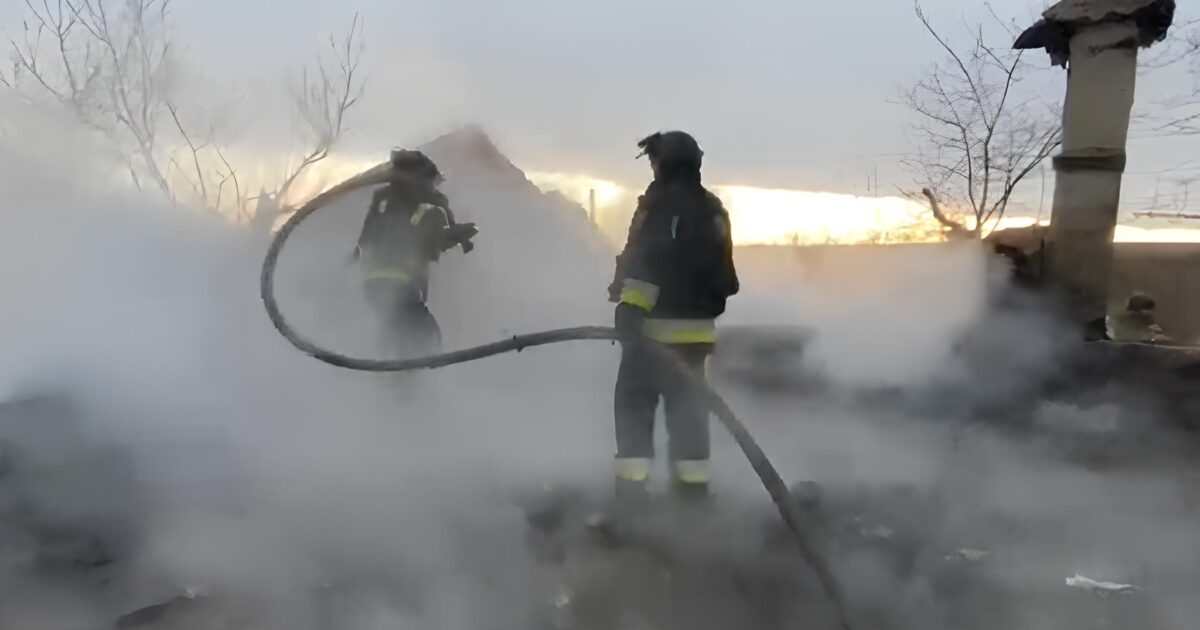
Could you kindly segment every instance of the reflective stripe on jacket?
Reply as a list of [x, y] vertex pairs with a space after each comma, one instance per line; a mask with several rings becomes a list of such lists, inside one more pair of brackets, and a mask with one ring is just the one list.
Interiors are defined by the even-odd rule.
[[429, 265], [439, 257], [442, 250], [445, 229], [449, 221], [449, 212], [443, 207], [444, 197], [435, 190], [421, 190], [395, 183], [376, 190], [359, 239], [357, 252], [364, 279], [384, 279], [401, 280], [413, 283], [423, 295], [427, 286]]
[[652, 340], [668, 344], [712, 344], [716, 342], [716, 323], [714, 318], [700, 319], [666, 319], [648, 318], [644, 324], [643, 331], [646, 337]]
[[732, 258], [732, 240], [728, 215], [720, 201], [696, 182], [653, 183], [641, 198], [630, 227], [627, 242], [617, 261], [614, 281], [610, 289], [613, 299], [647, 311], [646, 336], [662, 342], [674, 344], [711, 343], [715, 342], [715, 319], [724, 312], [727, 299], [738, 292], [739, 284]]

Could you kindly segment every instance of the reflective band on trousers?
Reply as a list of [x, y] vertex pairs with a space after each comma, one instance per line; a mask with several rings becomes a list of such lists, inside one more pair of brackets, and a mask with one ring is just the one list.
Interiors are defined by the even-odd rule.
[[652, 459], [642, 458], [617, 458], [615, 461], [615, 472], [617, 479], [624, 481], [640, 482], [644, 482], [649, 479], [652, 463]]
[[678, 482], [686, 484], [708, 484], [710, 481], [709, 460], [682, 460], [674, 462], [674, 477]]
[[644, 324], [643, 332], [647, 338], [663, 343], [672, 344], [711, 344], [716, 342], [716, 330], [715, 319], [647, 319]]
[[660, 290], [658, 286], [648, 282], [634, 279], [626, 279], [623, 283], [623, 288], [621, 294], [621, 302], [635, 306], [647, 311], [652, 310], [656, 304], [659, 296]]

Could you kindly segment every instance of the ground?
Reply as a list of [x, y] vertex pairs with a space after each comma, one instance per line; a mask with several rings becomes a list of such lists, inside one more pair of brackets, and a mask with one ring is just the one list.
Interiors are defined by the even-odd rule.
[[[1164, 423], [1108, 422], [1096, 408], [1050, 422], [944, 424], [953, 414], [917, 419], [867, 396], [849, 404], [838, 391], [799, 394], [779, 389], [767, 396], [833, 428], [851, 420], [897, 442], [877, 449], [878, 458], [896, 457], [909, 439], [937, 473], [933, 478], [858, 474], [855, 481], [830, 477], [794, 487], [804, 506], [804, 531], [839, 576], [855, 629], [946, 628], [1012, 629], [1105, 628], [1174, 629], [1192, 613], [1191, 594], [1200, 583], [1194, 552], [1200, 545], [1189, 524], [1200, 506], [1192, 434]], [[525, 601], [508, 602], [530, 624], [553, 630], [617, 628], [833, 628], [832, 608], [763, 492], [726, 489], [705, 506], [679, 505], [663, 498], [621, 519], [615, 532], [590, 526], [596, 512], [612, 512], [603, 492], [557, 487], [525, 495], [518, 503], [528, 522], [527, 550], [538, 566]], [[383, 572], [345, 573], [294, 593], [223, 593], [219, 584], [195, 591], [158, 585], [132, 596], [129, 583], [108, 579], [132, 559], [121, 556], [135, 525], [111, 519], [97, 521], [86, 500], [53, 489], [81, 476], [113, 498], [127, 488], [118, 457], [62, 447], [48, 452], [36, 433], [11, 430], [32, 418], [62, 434], [70, 409], [52, 399], [7, 406], [3, 418], [8, 437], [3, 481], [5, 540], [23, 552], [9, 555], [7, 591], [93, 608], [125, 628], [381, 628], [397, 622], [370, 618], [362, 611], [420, 609], [426, 593], [407, 576]], [[1099, 582], [1115, 581], [1132, 587], [1116, 592], [1067, 586], [1076, 572]], [[513, 627], [511, 618], [497, 618], [495, 628]], [[39, 477], [49, 463], [55, 464], [53, 477]], [[769, 453], [785, 448], [769, 442]], [[148, 608], [127, 604], [141, 599]]]

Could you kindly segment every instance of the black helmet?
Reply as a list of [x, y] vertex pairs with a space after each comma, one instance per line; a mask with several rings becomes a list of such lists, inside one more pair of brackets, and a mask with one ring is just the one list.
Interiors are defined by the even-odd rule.
[[421, 151], [396, 148], [391, 151], [390, 160], [393, 168], [434, 181], [441, 181], [443, 177], [435, 163]]
[[663, 165], [672, 168], [681, 168], [699, 170], [702, 164], [703, 152], [695, 139], [690, 135], [681, 131], [667, 131], [653, 134], [638, 142], [638, 146], [642, 151], [638, 156], [646, 155]]

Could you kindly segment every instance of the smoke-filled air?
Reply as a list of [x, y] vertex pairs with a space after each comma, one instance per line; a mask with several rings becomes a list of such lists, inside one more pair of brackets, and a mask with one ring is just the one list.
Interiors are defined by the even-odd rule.
[[[708, 630], [931, 630], [1194, 629], [1200, 614], [1200, 501], [1197, 292], [1187, 189], [1197, 100], [1182, 84], [1198, 67], [1196, 17], [1170, 0], [1031, 2], [1012, 7], [930, 0], [902, 10], [874, 1], [889, 29], [865, 32], [840, 8], [811, 9], [827, 26], [781, 24], [804, 14], [770, 1], [721, 18], [703, 6], [577, 8], [514, 1], [510, 15], [482, 5], [249, 3], [238, 20], [232, 0], [51, 0], [0, 10], [0, 281], [0, 630]], [[811, 32], [826, 53], [791, 39]]]

